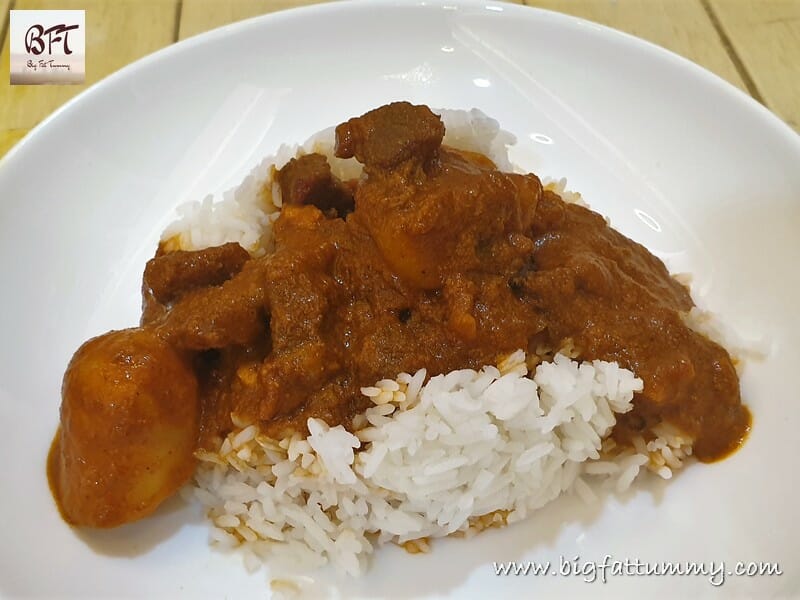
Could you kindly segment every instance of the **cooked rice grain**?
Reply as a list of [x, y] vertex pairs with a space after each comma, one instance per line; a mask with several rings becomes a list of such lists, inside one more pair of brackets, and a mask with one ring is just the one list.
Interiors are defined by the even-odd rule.
[[423, 385], [425, 370], [380, 381], [366, 391], [375, 405], [365, 411], [370, 425], [354, 434], [316, 419], [308, 419], [309, 434], [276, 441], [255, 434], [252, 425], [229, 435], [218, 454], [200, 453], [202, 463], [196, 475], [196, 497], [205, 507], [214, 525], [211, 542], [229, 549], [234, 539], [247, 557], [247, 568], [252, 571], [255, 557], [282, 557], [298, 567], [310, 567], [329, 563], [354, 576], [362, 571], [375, 546], [390, 542], [427, 552], [427, 540], [454, 534], [465, 535], [484, 528], [517, 521], [568, 491], [587, 498], [593, 494], [584, 478], [603, 480], [617, 490], [626, 489], [651, 457], [674, 447], [666, 442], [639, 453], [627, 451], [601, 461], [603, 442], [616, 422], [615, 415], [630, 410], [633, 393], [642, 389], [642, 382], [630, 372], [604, 360], [579, 363], [559, 353], [528, 377], [525, 354], [521, 351], [482, 371], [462, 370], [431, 378]]

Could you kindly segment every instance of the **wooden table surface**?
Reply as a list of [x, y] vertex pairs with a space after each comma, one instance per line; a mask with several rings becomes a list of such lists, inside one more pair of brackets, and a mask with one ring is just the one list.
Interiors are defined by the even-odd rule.
[[[64, 102], [90, 85], [129, 63], [174, 42], [222, 25], [256, 15], [313, 3], [318, 0], [0, 0], [0, 35], [3, 39], [3, 50], [0, 59], [0, 157], [39, 122]], [[667, 48], [703, 66], [741, 89], [769, 108], [796, 130], [800, 132], [800, 0], [523, 0], [516, 2], [551, 9], [592, 20], [635, 35]], [[85, 9], [88, 35], [86, 41], [86, 84], [67, 86], [10, 86], [9, 79], [8, 9]]]

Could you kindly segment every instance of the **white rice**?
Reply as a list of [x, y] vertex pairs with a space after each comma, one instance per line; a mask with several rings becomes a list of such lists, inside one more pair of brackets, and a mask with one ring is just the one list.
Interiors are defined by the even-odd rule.
[[308, 419], [309, 437], [298, 435], [279, 441], [260, 436], [252, 424], [229, 436], [218, 453], [199, 453], [203, 463], [197, 471], [195, 496], [205, 507], [213, 524], [212, 543], [223, 548], [240, 548], [248, 569], [257, 569], [264, 558], [306, 568], [331, 563], [349, 574], [358, 575], [376, 546], [468, 533], [483, 527], [475, 521], [500, 514], [498, 525], [518, 521], [567, 491], [593, 495], [584, 478], [599, 480], [622, 491], [649, 461], [649, 455], [630, 452], [602, 461], [603, 442], [616, 422], [615, 415], [631, 410], [633, 393], [642, 390], [642, 380], [613, 363], [598, 361], [579, 363], [557, 353], [553, 362], [539, 364], [533, 377], [528, 377], [524, 352], [518, 350], [498, 367], [456, 371], [426, 380], [425, 370], [381, 381], [363, 391], [375, 404], [365, 412], [369, 425], [352, 435], [341, 426], [330, 428], [320, 419]]
[[[633, 393], [642, 390], [642, 381], [615, 363], [573, 361], [566, 347], [554, 356], [552, 349], [543, 349], [551, 359], [538, 365], [531, 377], [522, 350], [481, 371], [459, 370], [426, 380], [425, 371], [384, 379], [361, 390], [374, 404], [359, 419], [355, 434], [313, 418], [307, 422], [309, 434], [274, 441], [261, 435], [255, 425], [239, 422], [217, 453], [198, 452], [201, 464], [188, 494], [203, 505], [212, 523], [210, 541], [217, 548], [240, 550], [247, 570], [256, 571], [266, 559], [274, 569], [292, 571], [331, 564], [352, 575], [361, 573], [375, 547], [391, 541], [413, 552], [427, 552], [429, 538], [471, 534], [482, 529], [518, 521], [564, 493], [574, 493], [588, 502], [594, 500], [597, 484], [624, 492], [644, 467], [667, 480], [691, 452], [691, 441], [669, 426], [660, 426], [653, 441], [637, 440], [633, 448], [620, 448], [608, 437], [618, 414], [630, 411]], [[198, 249], [235, 240], [255, 256], [272, 251], [272, 225], [281, 207], [280, 189], [273, 181], [274, 172], [295, 155], [317, 151], [328, 156], [335, 175], [345, 179], [359, 176], [359, 164], [332, 157], [333, 128], [314, 136], [300, 146], [282, 146], [274, 156], [266, 157], [236, 189], [179, 208], [179, 219], [163, 233], [168, 249]], [[489, 155], [501, 169], [512, 170], [506, 150], [516, 139], [479, 111], [441, 111], [447, 132], [445, 144]], [[543, 182], [569, 202], [582, 202], [580, 195], [568, 191], [564, 179]], [[278, 591], [295, 583], [275, 580]]]

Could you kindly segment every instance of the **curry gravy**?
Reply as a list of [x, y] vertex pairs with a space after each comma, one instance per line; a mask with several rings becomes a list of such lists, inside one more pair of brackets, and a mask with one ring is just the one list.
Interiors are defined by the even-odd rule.
[[[425, 367], [430, 375], [489, 364], [521, 347], [530, 354], [543, 347], [557, 350], [569, 339], [578, 350], [578, 359], [615, 361], [644, 379], [644, 391], [635, 398], [633, 411], [621, 417], [613, 436], [626, 444], [634, 434], [649, 438], [651, 427], [666, 420], [694, 440], [694, 453], [703, 462], [719, 459], [737, 448], [749, 428], [750, 416], [740, 400], [738, 377], [726, 350], [687, 327], [681, 316], [694, 305], [686, 288], [671, 277], [659, 259], [609, 226], [601, 216], [545, 190], [536, 176], [502, 173], [484, 156], [440, 146], [443, 131], [437, 116], [404, 104], [381, 108], [337, 128], [338, 153], [357, 157], [365, 166], [365, 175], [358, 181], [342, 183], [333, 179], [324, 157], [313, 155], [292, 162], [278, 174], [286, 199], [281, 217], [274, 223], [275, 253], [252, 261], [222, 286], [204, 288], [178, 301], [161, 324], [178, 345], [211, 350], [200, 360], [204, 394], [203, 443], [213, 447], [230, 428], [232, 411], [276, 437], [304, 426], [310, 416], [346, 425], [370, 404], [358, 390], [381, 378]], [[233, 318], [213, 308], [222, 305], [237, 317], [236, 324], [221, 332], [219, 323]], [[214, 326], [195, 310], [215, 313]], [[350, 205], [342, 199], [352, 189]]]

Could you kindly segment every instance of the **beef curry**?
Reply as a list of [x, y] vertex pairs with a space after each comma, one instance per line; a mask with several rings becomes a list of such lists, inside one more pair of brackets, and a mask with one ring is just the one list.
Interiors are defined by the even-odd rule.
[[336, 128], [336, 156], [359, 160], [364, 174], [355, 181], [338, 181], [324, 156], [312, 153], [292, 160], [276, 174], [284, 202], [274, 226], [275, 252], [255, 259], [235, 243], [197, 251], [159, 251], [147, 265], [143, 280], [143, 312], [140, 327], [110, 333], [85, 343], [72, 359], [64, 379], [60, 432], [51, 451], [51, 482], [65, 519], [77, 525], [111, 527], [146, 515], [190, 478], [196, 448], [215, 449], [236, 423], [258, 423], [262, 432], [276, 438], [303, 429], [309, 416], [348, 428], [370, 403], [358, 390], [382, 378], [425, 367], [430, 375], [491, 364], [521, 347], [535, 357], [537, 349], [573, 345], [580, 359], [616, 361], [644, 380], [644, 390], [612, 431], [618, 442], [628, 443], [632, 436], [651, 436], [652, 427], [663, 421], [673, 424], [693, 440], [695, 456], [706, 462], [721, 458], [738, 446], [749, 428], [749, 413], [741, 403], [737, 376], [727, 351], [687, 327], [681, 316], [694, 305], [686, 289], [671, 277], [660, 260], [610, 227], [600, 215], [545, 190], [536, 176], [500, 172], [488, 157], [443, 146], [444, 125], [427, 107], [395, 102], [343, 123]]

